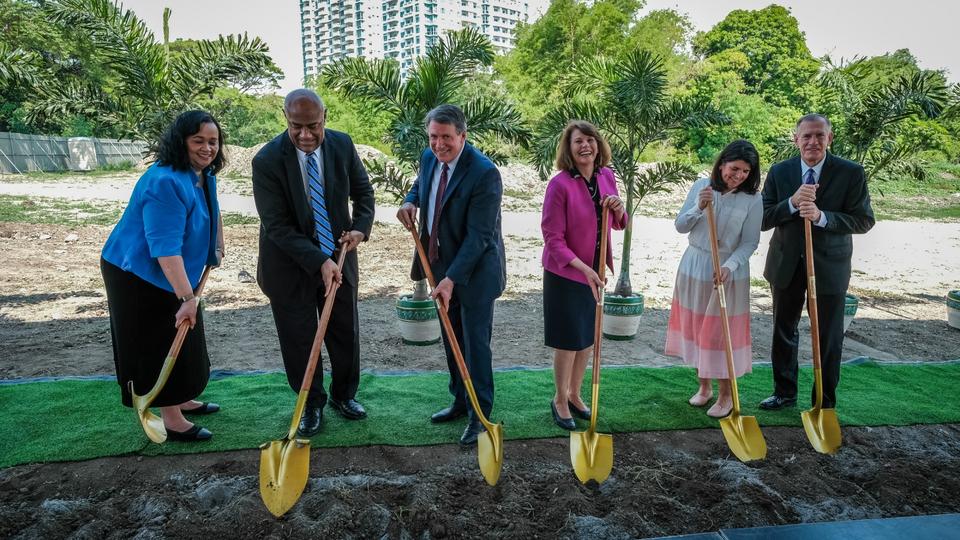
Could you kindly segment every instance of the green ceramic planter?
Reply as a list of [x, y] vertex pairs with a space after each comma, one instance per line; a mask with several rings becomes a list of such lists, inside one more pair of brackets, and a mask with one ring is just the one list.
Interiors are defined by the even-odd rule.
[[603, 336], [612, 340], [633, 340], [637, 332], [641, 316], [644, 310], [644, 296], [636, 292], [633, 296], [625, 297], [607, 294], [604, 298]]
[[946, 297], [947, 315], [947, 319], [948, 325], [954, 328], [960, 329], [960, 290], [949, 291]]
[[440, 340], [440, 326], [435, 303], [432, 299], [420, 300], [414, 300], [409, 296], [399, 297], [396, 303], [396, 309], [401, 336], [404, 344], [421, 346], [435, 344]]
[[846, 293], [844, 311], [844, 332], [846, 332], [850, 325], [857, 311], [859, 302], [858, 297]]

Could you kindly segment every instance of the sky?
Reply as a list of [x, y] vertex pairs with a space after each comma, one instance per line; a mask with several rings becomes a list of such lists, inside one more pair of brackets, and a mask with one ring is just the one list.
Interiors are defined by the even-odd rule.
[[[796, 18], [814, 57], [830, 54], [834, 61], [855, 56], [874, 56], [904, 48], [910, 49], [923, 69], [946, 69], [949, 82], [960, 82], [960, 46], [955, 38], [955, 24], [960, 18], [960, 0], [778, 0], [778, 4], [789, 8]], [[162, 37], [162, 14], [164, 6], [172, 9], [170, 24], [171, 38], [201, 39], [246, 32], [252, 36], [259, 36], [267, 43], [274, 61], [285, 73], [280, 92], [284, 93], [301, 85], [303, 76], [298, 0], [124, 0], [122, 6], [135, 12], [154, 32], [159, 41]], [[654, 10], [669, 8], [688, 15], [697, 31], [708, 30], [734, 9], [761, 9], [771, 4], [772, 0], [648, 0], [641, 14]]]

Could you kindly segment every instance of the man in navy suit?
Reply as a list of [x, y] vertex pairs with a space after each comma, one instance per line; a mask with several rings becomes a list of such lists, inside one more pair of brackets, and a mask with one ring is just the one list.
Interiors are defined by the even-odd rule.
[[[467, 133], [466, 119], [461, 109], [453, 105], [441, 105], [427, 113], [426, 124], [430, 148], [422, 154], [418, 176], [397, 215], [404, 227], [413, 228], [419, 207], [419, 230], [437, 285], [432, 294], [441, 309], [447, 310], [457, 340], [461, 347], [482, 412], [489, 417], [493, 404], [494, 392], [491, 343], [494, 302], [505, 289], [505, 252], [501, 232], [501, 212], [502, 184], [499, 171], [490, 160], [466, 141]], [[450, 378], [449, 389], [454, 399], [452, 405], [431, 416], [434, 423], [451, 421], [468, 414], [468, 398], [445, 331], [444, 342]], [[469, 422], [460, 439], [462, 446], [475, 444], [484, 427], [470, 410]], [[411, 272], [411, 279], [420, 280], [425, 275], [415, 255]]]
[[798, 121], [794, 137], [800, 156], [774, 164], [769, 171], [762, 191], [763, 213], [762, 230], [774, 229], [763, 274], [771, 285], [774, 316], [774, 327], [771, 354], [774, 379], [774, 393], [759, 404], [762, 409], [773, 410], [796, 405], [799, 341], [798, 328], [807, 288], [804, 229], [803, 220], [811, 220], [817, 305], [818, 309], [824, 408], [835, 408], [844, 333], [843, 318], [846, 291], [850, 280], [853, 245], [851, 235], [866, 233], [875, 223], [863, 167], [859, 164], [835, 156], [827, 152], [833, 138], [831, 123], [822, 114], [808, 114]]

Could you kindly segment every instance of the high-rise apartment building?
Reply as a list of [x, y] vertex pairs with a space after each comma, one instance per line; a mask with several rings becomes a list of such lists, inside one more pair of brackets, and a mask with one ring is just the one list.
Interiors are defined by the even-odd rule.
[[404, 72], [448, 31], [471, 27], [477, 28], [490, 39], [495, 51], [502, 54], [514, 47], [514, 29], [519, 22], [533, 22], [529, 18], [540, 14], [538, 0], [301, 0], [301, 17], [304, 69], [305, 76], [318, 74], [323, 65], [342, 57], [391, 58], [397, 60]]
[[353, 57], [383, 58], [383, 29], [381, 4], [383, 0], [300, 0], [302, 48], [304, 73], [306, 77], [319, 74], [322, 66], [340, 58]]

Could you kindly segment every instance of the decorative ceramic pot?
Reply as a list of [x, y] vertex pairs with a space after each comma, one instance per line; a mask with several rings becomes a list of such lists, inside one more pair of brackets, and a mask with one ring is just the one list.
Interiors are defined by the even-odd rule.
[[635, 293], [634, 295], [626, 297], [607, 294], [604, 299], [603, 336], [609, 339], [616, 340], [631, 340], [635, 337], [644, 308], [644, 298], [642, 294]]
[[947, 319], [948, 325], [954, 328], [960, 329], [960, 290], [949, 291], [946, 297], [947, 315]]
[[859, 302], [858, 297], [850, 294], [846, 294], [844, 310], [844, 332], [846, 332], [850, 325], [857, 311]]
[[401, 296], [396, 303], [396, 308], [401, 336], [403, 344], [414, 345], [429, 345], [437, 343], [440, 339], [440, 326], [436, 306], [434, 300], [430, 298], [423, 300], [415, 300], [408, 296]]

